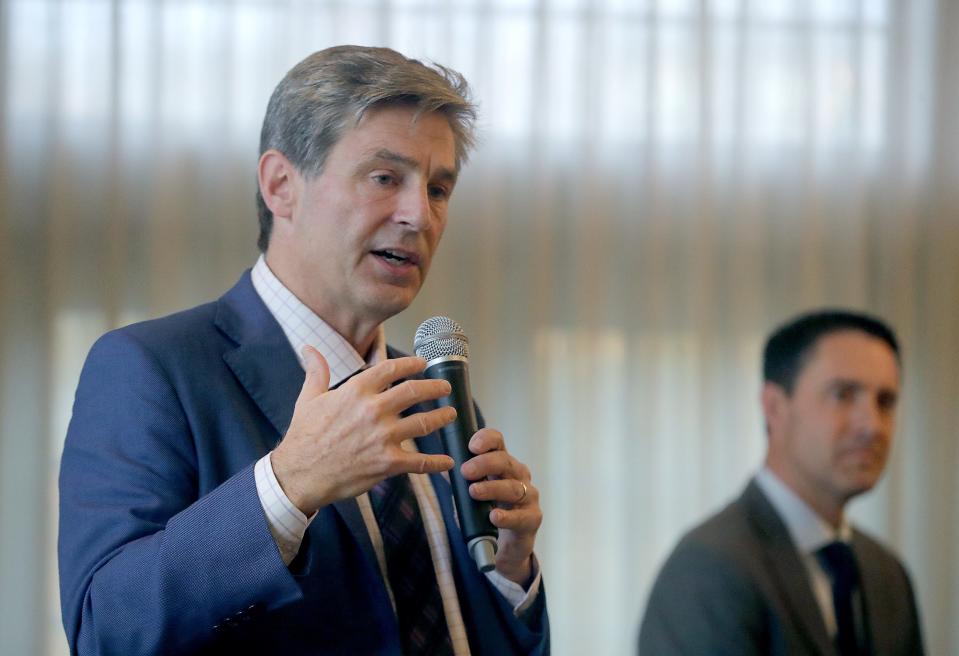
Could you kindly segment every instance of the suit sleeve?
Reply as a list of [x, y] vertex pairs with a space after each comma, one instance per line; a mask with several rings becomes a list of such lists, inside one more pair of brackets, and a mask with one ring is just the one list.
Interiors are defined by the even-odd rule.
[[151, 352], [132, 337], [121, 331], [107, 334], [94, 345], [81, 375], [61, 463], [59, 558], [63, 622], [72, 654], [167, 654], [195, 650], [212, 641], [225, 618], [241, 618], [246, 613], [285, 605], [299, 598], [301, 592], [281, 560], [257, 496], [252, 464], [204, 496], [198, 499], [199, 477], [190, 424], [170, 379]]
[[653, 587], [640, 628], [639, 643], [639, 656], [748, 656], [769, 653], [768, 638], [765, 634], [763, 618], [765, 611], [745, 572], [730, 558], [714, 547], [687, 539], [682, 541], [662, 568]]

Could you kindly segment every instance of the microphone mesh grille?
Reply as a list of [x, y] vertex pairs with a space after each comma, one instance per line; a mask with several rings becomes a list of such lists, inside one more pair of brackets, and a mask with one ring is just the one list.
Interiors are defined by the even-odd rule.
[[416, 355], [428, 361], [441, 357], [458, 356], [468, 359], [469, 355], [468, 340], [461, 326], [455, 321], [445, 316], [437, 316], [428, 319], [422, 323], [415, 333], [413, 348]]

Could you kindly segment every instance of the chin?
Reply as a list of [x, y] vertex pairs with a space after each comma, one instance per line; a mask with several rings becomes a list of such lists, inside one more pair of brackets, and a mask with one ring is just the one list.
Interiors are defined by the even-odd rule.
[[379, 294], [374, 297], [369, 299], [368, 307], [376, 314], [384, 316], [384, 321], [389, 318], [407, 309], [415, 298], [417, 292], [413, 292], [405, 290], [400, 292], [394, 290], [392, 293], [384, 294]]
[[847, 485], [847, 489], [849, 493], [850, 498], [869, 491], [873, 489], [881, 477], [881, 471], [875, 472], [861, 472], [852, 476]]

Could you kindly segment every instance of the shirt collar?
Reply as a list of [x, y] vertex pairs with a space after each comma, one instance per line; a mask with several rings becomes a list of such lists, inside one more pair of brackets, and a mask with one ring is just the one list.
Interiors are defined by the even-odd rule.
[[305, 365], [300, 351], [307, 345], [314, 346], [324, 357], [330, 366], [330, 387], [335, 386], [365, 366], [371, 366], [386, 359], [387, 355], [383, 325], [379, 326], [367, 358], [363, 358], [344, 337], [339, 334], [293, 294], [272, 272], [261, 253], [251, 272], [251, 278], [256, 291], [280, 326], [288, 340], [301, 366]]
[[803, 553], [812, 553], [828, 543], [838, 540], [849, 542], [852, 536], [852, 530], [845, 516], [842, 517], [839, 529], [835, 530], [810, 507], [801, 498], [767, 467], [763, 467], [756, 475], [755, 480], [785, 524], [797, 548]]

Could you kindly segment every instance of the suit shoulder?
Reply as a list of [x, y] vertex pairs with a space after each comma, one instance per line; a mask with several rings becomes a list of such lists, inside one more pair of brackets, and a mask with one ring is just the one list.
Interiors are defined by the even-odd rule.
[[209, 343], [210, 334], [218, 333], [214, 325], [216, 302], [212, 302], [162, 317], [141, 321], [111, 330], [98, 338], [91, 349], [90, 358], [112, 354], [128, 354], [132, 352], [148, 353], [162, 361], [164, 353], [187, 354]]
[[682, 547], [687, 548], [696, 547], [721, 553], [728, 553], [732, 555], [740, 552], [743, 543], [752, 539], [752, 528], [747, 514], [739, 501], [733, 501], [689, 530], [680, 540], [677, 548]]
[[660, 570], [650, 592], [640, 629], [639, 654], [733, 654], [762, 653], [767, 643], [765, 624], [765, 604], [751, 564], [755, 560], [755, 551], [749, 544], [748, 523], [737, 503], [733, 502], [684, 534]]
[[755, 551], [753, 547], [754, 537], [747, 517], [737, 502], [733, 502], [684, 533], [668, 556], [659, 574], [659, 581], [687, 580], [695, 586], [709, 585], [708, 581], [729, 583], [735, 580], [745, 581], [753, 567]]
[[120, 334], [141, 342], [147, 342], [157, 339], [166, 340], [186, 337], [213, 325], [216, 313], [217, 302], [213, 301], [164, 316], [134, 323], [116, 329], [107, 334], [115, 333]]

